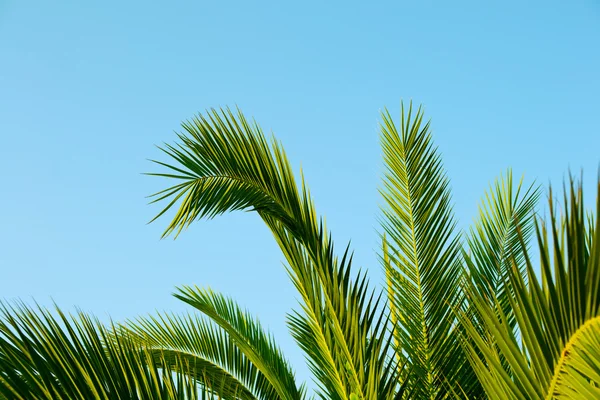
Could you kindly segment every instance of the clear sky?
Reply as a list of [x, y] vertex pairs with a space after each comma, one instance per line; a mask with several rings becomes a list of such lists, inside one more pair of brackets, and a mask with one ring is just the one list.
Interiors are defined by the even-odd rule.
[[48, 306], [53, 300], [70, 311], [75, 305], [104, 319], [123, 320], [158, 309], [181, 311], [187, 308], [169, 295], [177, 284], [197, 284], [228, 293], [256, 314], [274, 333], [303, 380], [309, 377], [301, 354], [286, 331], [285, 313], [296, 305], [296, 296], [282, 265], [282, 257], [267, 230], [253, 214], [239, 213], [196, 223], [177, 240], [158, 240], [167, 220], [145, 225], [159, 209], [146, 204], [145, 196], [165, 186], [165, 182], [139, 174], [154, 169], [146, 159], [160, 157], [154, 145], [172, 141], [181, 121], [206, 108], [237, 105], [282, 140], [295, 167], [303, 167], [319, 211], [325, 215], [339, 247], [352, 239], [357, 264], [369, 269], [374, 285], [381, 285], [380, 267], [376, 261], [379, 171], [381, 167], [377, 125], [380, 110], [386, 106], [397, 115], [401, 98], [424, 104], [450, 178], [460, 226], [466, 228], [475, 215], [480, 197], [491, 181], [509, 166], [530, 181], [560, 184], [569, 168], [577, 173], [583, 168], [588, 189], [594, 184], [600, 159], [600, 5], [599, 0], [471, 2], [414, 1], [378, 2], [167, 2], [102, 1], [98, 2], [0, 1], [0, 298], [34, 300]]

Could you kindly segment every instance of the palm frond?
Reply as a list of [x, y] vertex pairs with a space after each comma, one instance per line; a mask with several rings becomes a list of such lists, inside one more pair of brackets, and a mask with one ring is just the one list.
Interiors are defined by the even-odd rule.
[[[196, 327], [201, 327], [202, 331], [194, 330], [194, 324], [188, 323], [179, 336], [179, 343], [185, 343], [187, 337], [195, 337], [197, 350], [188, 345], [182, 350], [207, 353], [206, 348], [210, 348], [211, 358], [222, 362], [226, 360], [224, 366], [231, 370], [234, 374], [243, 376], [245, 382], [249, 382], [253, 392], [260, 398], [299, 399], [303, 397], [303, 389], [297, 387], [293, 371], [277, 346], [272, 336], [264, 331], [260, 323], [247, 312], [243, 310], [232, 300], [210, 290], [182, 286], [174, 296], [198, 310], [218, 326], [222, 333], [218, 338], [215, 334], [216, 329], [210, 329], [208, 325], [198, 320], [194, 321]], [[148, 328], [156, 332], [156, 325], [147, 324]], [[181, 325], [172, 323], [162, 326], [165, 328]], [[174, 340], [163, 334], [163, 340]]]
[[156, 201], [168, 202], [158, 217], [177, 204], [177, 210], [164, 235], [178, 233], [193, 221], [203, 217], [209, 218], [227, 211], [240, 210], [255, 210], [272, 231], [286, 258], [292, 278], [301, 295], [303, 312], [290, 315], [290, 326], [295, 338], [307, 353], [313, 371], [324, 371], [318, 375], [322, 396], [333, 399], [348, 399], [352, 393], [360, 398], [388, 398], [394, 394], [387, 383], [395, 372], [389, 370], [387, 354], [374, 353], [370, 350], [386, 351], [389, 341], [384, 322], [368, 325], [373, 320], [380, 321], [377, 304], [364, 276], [352, 279], [349, 253], [341, 261], [335, 256], [333, 242], [321, 219], [317, 217], [311, 197], [304, 183], [299, 191], [285, 153], [278, 142], [273, 140], [269, 145], [258, 124], [250, 124], [240, 112], [235, 115], [229, 110], [213, 111], [204, 116], [199, 116], [183, 124], [186, 134], [179, 134], [180, 143], [174, 146], [166, 145], [163, 149], [175, 164], [156, 162], [170, 171], [156, 175], [182, 181], [156, 194]]
[[534, 211], [540, 195], [539, 187], [532, 185], [525, 189], [523, 185], [523, 179], [515, 186], [513, 182], [512, 170], [508, 170], [505, 176], [500, 176], [486, 194], [479, 208], [480, 214], [474, 225], [467, 236], [468, 252], [465, 256], [470, 272], [470, 276], [482, 296], [491, 299], [497, 299], [510, 322], [514, 324], [514, 317], [511, 312], [509, 298], [513, 296], [509, 281], [509, 274], [514, 265], [522, 276], [526, 276], [525, 258], [521, 249], [521, 240], [528, 246], [534, 230]]
[[[194, 297], [186, 299], [210, 318], [213, 317], [222, 324], [217, 325], [206, 318], [202, 318], [197, 315], [179, 315], [163, 314], [142, 318], [127, 324], [124, 328], [138, 341], [154, 351], [163, 353], [168, 352], [210, 364], [228, 379], [226, 386], [237, 392], [238, 398], [276, 399], [274, 398], [295, 399], [302, 398], [302, 389], [297, 389], [293, 374], [279, 350], [274, 344], [272, 338], [262, 331], [260, 325], [229, 300], [216, 295], [220, 308], [225, 307], [236, 316], [235, 327], [225, 321], [209, 306], [195, 301]], [[189, 287], [190, 295], [211, 296], [210, 292], [197, 292]], [[185, 296], [186, 288], [177, 295]], [[225, 320], [229, 320], [232, 315], [225, 315]]]
[[[413, 114], [412, 103], [406, 116], [403, 105], [401, 122], [398, 128], [387, 110], [382, 115], [381, 136], [385, 169], [383, 187], [381, 191], [384, 201], [382, 226], [386, 237], [383, 259], [388, 283], [388, 297], [398, 323], [394, 332], [398, 348], [411, 366], [414, 376], [413, 384], [417, 391], [416, 398], [444, 398], [461, 392], [460, 386], [468, 388], [469, 372], [462, 369], [468, 364], [453, 331], [455, 324], [452, 310], [461, 300], [459, 283], [463, 272], [461, 264], [459, 235], [455, 231], [448, 180], [444, 172], [439, 154], [432, 143], [429, 123], [423, 123], [423, 110], [419, 109]], [[460, 381], [467, 376], [467, 381]]]
[[231, 338], [236, 345], [257, 368], [272, 385], [280, 399], [300, 399], [303, 391], [298, 389], [292, 369], [276, 344], [272, 336], [266, 333], [259, 322], [252, 317], [249, 313], [243, 310], [232, 300], [209, 289], [205, 290], [189, 287], [181, 287], [174, 296], [200, 311], [223, 329]]
[[[514, 267], [526, 280], [525, 261], [521, 248], [521, 240], [528, 247], [534, 228], [534, 210], [539, 197], [539, 188], [532, 184], [524, 190], [522, 178], [515, 186], [513, 182], [512, 172], [509, 168], [506, 174], [499, 177], [485, 194], [484, 198], [479, 208], [479, 217], [467, 236], [467, 247], [463, 251], [463, 257], [470, 274], [464, 279], [469, 279], [478, 293], [478, 297], [488, 299], [491, 305], [498, 301], [510, 325], [514, 327], [516, 323], [509, 299], [515, 295], [508, 276]], [[464, 316], [474, 321], [482, 336], [487, 334], [476, 306], [467, 298], [462, 303], [464, 307], [461, 311]], [[474, 382], [472, 392], [484, 392], [480, 382]], [[461, 336], [468, 336], [463, 327], [459, 327]]]

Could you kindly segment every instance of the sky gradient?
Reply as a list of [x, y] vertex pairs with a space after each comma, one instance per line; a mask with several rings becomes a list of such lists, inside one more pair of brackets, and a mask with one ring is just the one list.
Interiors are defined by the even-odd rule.
[[282, 141], [297, 172], [302, 167], [320, 213], [325, 215], [339, 249], [351, 239], [357, 265], [368, 269], [374, 285], [381, 285], [381, 270], [376, 258], [381, 161], [378, 140], [379, 113], [385, 106], [397, 117], [401, 100], [423, 103], [451, 181], [458, 225], [466, 229], [475, 216], [481, 195], [496, 176], [510, 167], [529, 182], [560, 185], [570, 168], [577, 175], [582, 168], [589, 193], [596, 178], [600, 157], [600, 3], [596, 0], [516, 2], [442, 2], [338, 3], [176, 2], [161, 6], [144, 2], [37, 2], [0, 0], [0, 174], [0, 298], [51, 305], [53, 301], [70, 311], [76, 306], [101, 318], [120, 320], [159, 310], [182, 311], [188, 309], [170, 296], [175, 286], [186, 284], [212, 287], [235, 298], [272, 330], [302, 379], [309, 379], [302, 355], [287, 332], [284, 315], [298, 303], [282, 264], [283, 258], [267, 230], [254, 214], [238, 213], [196, 223], [176, 240], [159, 240], [167, 220], [145, 225], [160, 209], [147, 205], [146, 197], [169, 183], [140, 174], [156, 170], [147, 158], [162, 158], [155, 145], [174, 141], [180, 122], [210, 107], [237, 106]]

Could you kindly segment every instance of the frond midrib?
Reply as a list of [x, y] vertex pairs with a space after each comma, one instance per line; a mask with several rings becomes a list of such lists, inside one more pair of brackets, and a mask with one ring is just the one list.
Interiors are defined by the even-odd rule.
[[600, 325], [600, 315], [589, 319], [576, 330], [571, 336], [563, 348], [559, 359], [554, 369], [554, 373], [546, 395], [546, 400], [551, 400], [557, 387], [559, 378], [567, 361], [572, 349], [576, 344], [580, 336], [594, 325]]
[[[435, 397], [433, 393], [434, 386], [433, 381], [433, 376], [434, 372], [431, 365], [430, 352], [431, 351], [429, 341], [427, 325], [425, 319], [425, 311], [422, 286], [419, 255], [417, 247], [416, 230], [414, 222], [414, 209], [413, 188], [410, 184], [410, 177], [406, 183], [408, 188], [407, 194], [409, 202], [410, 222], [411, 242], [414, 254], [415, 270], [418, 283], [419, 308], [421, 319], [421, 325], [423, 337], [423, 341], [426, 348], [424, 349], [426, 358], [428, 385], [429, 384], [430, 399], [434, 399]], [[407, 178], [409, 174], [407, 170]]]
[[494, 290], [497, 295], [504, 284], [502, 281], [503, 272], [504, 268], [508, 268], [506, 264], [507, 260], [507, 254], [509, 251], [509, 241], [511, 229], [512, 226], [517, 223], [517, 214], [515, 208], [511, 206], [510, 220], [507, 223], [503, 224], [501, 238], [499, 242], [501, 245], [501, 254], [499, 255], [497, 275], [494, 280]]

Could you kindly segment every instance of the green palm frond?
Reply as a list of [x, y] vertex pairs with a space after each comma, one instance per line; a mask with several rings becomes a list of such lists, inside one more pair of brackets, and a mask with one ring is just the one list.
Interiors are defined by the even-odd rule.
[[143, 318], [131, 323], [126, 327], [136, 338], [150, 348], [163, 352], [167, 349], [175, 354], [185, 355], [214, 364], [222, 373], [230, 377], [232, 387], [242, 387], [238, 394], [239, 398], [276, 399], [303, 399], [303, 389], [296, 386], [294, 374], [270, 335], [264, 332], [260, 324], [231, 300], [209, 290], [201, 290], [197, 288], [183, 287], [174, 295], [199, 310], [212, 321], [190, 315], [184, 316], [160, 315], [156, 317]]
[[22, 305], [18, 307], [3, 305], [0, 317], [0, 396], [9, 399], [113, 399], [117, 398], [138, 399], [216, 399], [209, 387], [198, 385], [191, 372], [197, 367], [186, 360], [176, 357], [164, 357], [157, 353], [151, 354], [135, 343], [107, 329], [97, 321], [81, 313], [74, 317], [69, 317], [57, 309], [57, 317], [41, 307], [36, 310]]
[[[272, 398], [276, 397], [276, 391], [264, 376], [240, 350], [228, 335], [220, 328], [207, 320], [196, 315], [174, 315], [166, 313], [137, 319], [135, 322], [131, 322], [124, 327], [136, 342], [141, 343], [151, 351], [173, 354], [181, 357], [193, 359], [198, 363], [207, 363], [215, 369], [214, 380], [218, 374], [228, 377], [221, 381], [226, 390], [237, 393], [237, 397], [244, 399]], [[226, 392], [215, 390], [222, 394]]]
[[184, 287], [179, 289], [174, 296], [200, 311], [223, 329], [241, 351], [250, 360], [272, 385], [279, 399], [302, 399], [302, 391], [297, 387], [292, 369], [286, 361], [271, 335], [265, 333], [260, 323], [247, 312], [243, 310], [232, 300], [210, 290], [202, 290], [198, 288]]
[[486, 194], [479, 208], [480, 212], [479, 218], [471, 229], [467, 238], [468, 252], [465, 256], [466, 263], [470, 271], [470, 276], [482, 296], [491, 299], [496, 298], [511, 324], [514, 324], [514, 317], [511, 310], [509, 299], [513, 294], [509, 281], [509, 273], [515, 265], [521, 275], [526, 277], [525, 258], [521, 249], [521, 239], [528, 247], [531, 236], [534, 232], [534, 210], [540, 195], [539, 187], [532, 185], [524, 189], [522, 180], [515, 186], [513, 182], [512, 170], [508, 170], [506, 176], [500, 176]]
[[269, 144], [257, 124], [250, 124], [239, 111], [237, 117], [229, 110], [219, 112], [213, 110], [205, 116], [200, 115], [182, 124], [187, 134], [178, 134], [181, 143], [174, 145], [166, 145], [160, 149], [174, 161], [175, 165], [154, 160], [152, 161], [168, 169], [168, 173], [151, 173], [151, 175], [180, 180], [180, 183], [154, 194], [152, 203], [169, 200], [167, 204], [152, 221], [157, 219], [176, 204], [178, 209], [163, 235], [178, 234], [195, 220], [203, 218], [212, 218], [222, 213], [239, 210], [253, 210], [282, 222], [292, 231], [299, 230], [304, 222], [316, 223], [315, 216], [311, 211], [311, 205], [303, 206], [291, 169], [281, 146], [274, 140]]
[[461, 263], [459, 235], [455, 233], [455, 224], [452, 212], [449, 182], [445, 175], [439, 155], [432, 143], [429, 123], [423, 123], [423, 113], [420, 107], [413, 116], [412, 103], [406, 116], [402, 105], [402, 119], [398, 128], [387, 110], [382, 114], [381, 135], [384, 160], [386, 170], [381, 192], [385, 202], [382, 225], [385, 235], [383, 261], [387, 279], [390, 306], [394, 312], [393, 318], [397, 322], [394, 334], [400, 357], [406, 359], [414, 374], [412, 385], [417, 389], [416, 397], [434, 399], [460, 394], [469, 382], [469, 371], [465, 371], [465, 356], [453, 331], [455, 324], [452, 308], [460, 302], [461, 296], [459, 283], [463, 272]]
[[384, 321], [377, 309], [377, 301], [363, 276], [352, 280], [350, 256], [344, 256], [341, 261], [335, 256], [333, 242], [322, 221], [317, 215], [310, 195], [304, 184], [299, 190], [283, 149], [276, 141], [268, 142], [257, 124], [250, 124], [239, 111], [236, 116], [229, 110], [213, 111], [204, 116], [199, 116], [182, 125], [187, 133], [179, 135], [180, 143], [173, 146], [167, 145], [162, 149], [175, 163], [156, 162], [169, 170], [155, 175], [182, 181], [155, 195], [155, 201], [166, 201], [166, 205], [157, 218], [177, 204], [175, 215], [165, 232], [178, 234], [193, 221], [203, 217], [210, 218], [227, 211], [240, 210], [255, 210], [273, 233], [288, 262], [290, 274], [301, 295], [303, 312], [290, 315], [290, 325], [293, 335], [308, 355], [311, 368], [316, 373], [323, 396], [334, 399], [348, 399], [352, 393], [360, 398], [390, 398], [397, 388], [390, 384], [395, 373], [389, 366], [387, 351], [389, 340]]
[[[515, 266], [509, 275], [515, 296], [508, 298], [520, 332], [520, 338], [515, 335], [500, 302], [496, 299], [492, 305], [485, 298], [478, 296], [475, 289], [471, 290], [471, 300], [481, 316], [490, 337], [481, 337], [472, 321], [464, 321], [470, 333], [472, 342], [467, 342], [473, 366], [489, 397], [497, 399], [543, 399], [560, 398], [575, 399], [600, 397], [600, 325], [600, 225], [595, 218], [588, 219], [584, 211], [582, 189], [571, 182], [570, 190], [565, 190], [565, 210], [562, 218], [556, 214], [551, 193], [549, 202], [550, 208], [549, 235], [543, 222], [538, 223], [536, 229], [540, 251], [541, 280], [537, 277], [524, 243], [520, 244], [527, 268], [528, 284]], [[600, 211], [600, 181], [597, 190], [596, 217]], [[596, 225], [590, 228], [588, 221], [595, 221]]]

